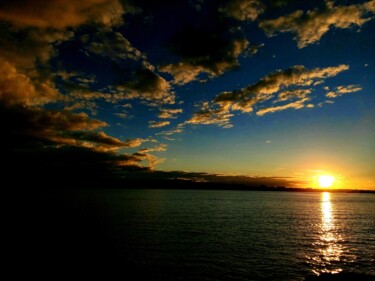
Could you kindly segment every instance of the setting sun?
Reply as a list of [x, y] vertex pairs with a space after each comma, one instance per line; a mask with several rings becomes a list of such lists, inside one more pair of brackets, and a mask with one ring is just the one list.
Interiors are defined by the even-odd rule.
[[319, 186], [323, 188], [327, 188], [332, 186], [335, 180], [334, 176], [326, 175], [323, 175], [319, 176], [318, 180]]

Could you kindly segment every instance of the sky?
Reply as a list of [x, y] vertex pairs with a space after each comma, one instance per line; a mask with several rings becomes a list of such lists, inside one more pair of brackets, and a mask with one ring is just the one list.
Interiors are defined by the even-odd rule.
[[334, 175], [336, 188], [375, 189], [375, 1], [221, 0], [160, 0], [92, 0], [70, 1], [15, 0], [0, 2], [0, 112], [3, 123], [3, 162], [11, 172], [42, 178], [52, 174], [55, 180], [68, 175], [88, 177], [105, 173], [131, 175], [141, 172], [150, 176], [207, 181], [213, 180], [251, 182], [298, 187], [316, 187], [320, 175]]

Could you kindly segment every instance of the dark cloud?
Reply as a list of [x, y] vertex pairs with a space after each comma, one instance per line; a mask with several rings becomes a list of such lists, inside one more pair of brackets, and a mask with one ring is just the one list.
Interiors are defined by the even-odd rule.
[[[192, 6], [196, 7], [196, 2], [195, 4], [190, 1], [177, 1], [174, 3], [166, 3], [162, 2], [148, 10], [155, 18], [155, 22], [161, 22], [161, 29], [159, 33], [164, 34], [164, 40], [161, 44], [173, 53], [170, 57], [169, 62], [167, 58], [158, 63], [160, 71], [173, 75], [173, 82], [178, 85], [182, 85], [194, 81], [203, 81], [208, 77], [215, 77], [235, 68], [239, 67], [239, 59], [241, 55], [245, 55], [250, 44], [244, 33], [239, 26], [238, 17], [242, 17], [241, 11], [250, 16], [252, 4], [247, 4], [246, 1], [222, 1], [218, 3], [215, 1], [203, 1], [197, 5], [201, 8], [192, 9]], [[176, 17], [180, 17], [183, 20], [176, 25]], [[164, 28], [167, 22], [168, 28]], [[163, 6], [163, 4], [168, 4], [168, 6]]]
[[189, 27], [176, 34], [173, 38], [171, 44], [172, 51], [181, 57], [181, 61], [177, 63], [162, 66], [160, 70], [172, 74], [176, 84], [183, 84], [192, 81], [201, 73], [205, 73], [211, 76], [221, 75], [226, 71], [233, 69], [239, 65], [238, 60], [239, 56], [247, 49], [249, 43], [245, 38], [240, 35], [233, 34], [220, 25], [212, 30], [207, 30], [197, 27]]
[[121, 33], [113, 31], [112, 28], [104, 27], [99, 29], [96, 33], [92, 34], [86, 34], [81, 36], [81, 39], [85, 45], [86, 50], [95, 54], [108, 57], [112, 60], [119, 61], [129, 59], [137, 61], [141, 59], [144, 65], [150, 65], [147, 61], [145, 56], [128, 41]]

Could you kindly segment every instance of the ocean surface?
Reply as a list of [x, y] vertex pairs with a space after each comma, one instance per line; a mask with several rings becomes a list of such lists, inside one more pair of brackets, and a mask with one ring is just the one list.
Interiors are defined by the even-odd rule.
[[303, 280], [307, 277], [327, 273], [354, 272], [375, 275], [375, 194], [284, 192], [177, 190], [81, 190], [41, 191], [19, 203], [24, 206], [24, 210], [12, 213], [17, 217], [15, 228], [17, 232], [14, 250], [20, 268], [27, 266], [28, 274], [63, 274], [115, 273], [124, 280]]

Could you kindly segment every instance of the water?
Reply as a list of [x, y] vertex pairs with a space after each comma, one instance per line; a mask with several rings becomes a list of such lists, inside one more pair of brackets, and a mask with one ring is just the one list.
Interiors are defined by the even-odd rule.
[[90, 270], [98, 266], [111, 266], [110, 270], [125, 275], [136, 274], [137, 279], [160, 280], [304, 280], [305, 276], [348, 271], [375, 275], [375, 195], [367, 194], [224, 191], [158, 190], [73, 190], [43, 195], [42, 206], [36, 213], [31, 211], [35, 233], [32, 239], [40, 244], [35, 249], [46, 256], [59, 257], [69, 262], [64, 264], [65, 270], [84, 260], [90, 262]]

